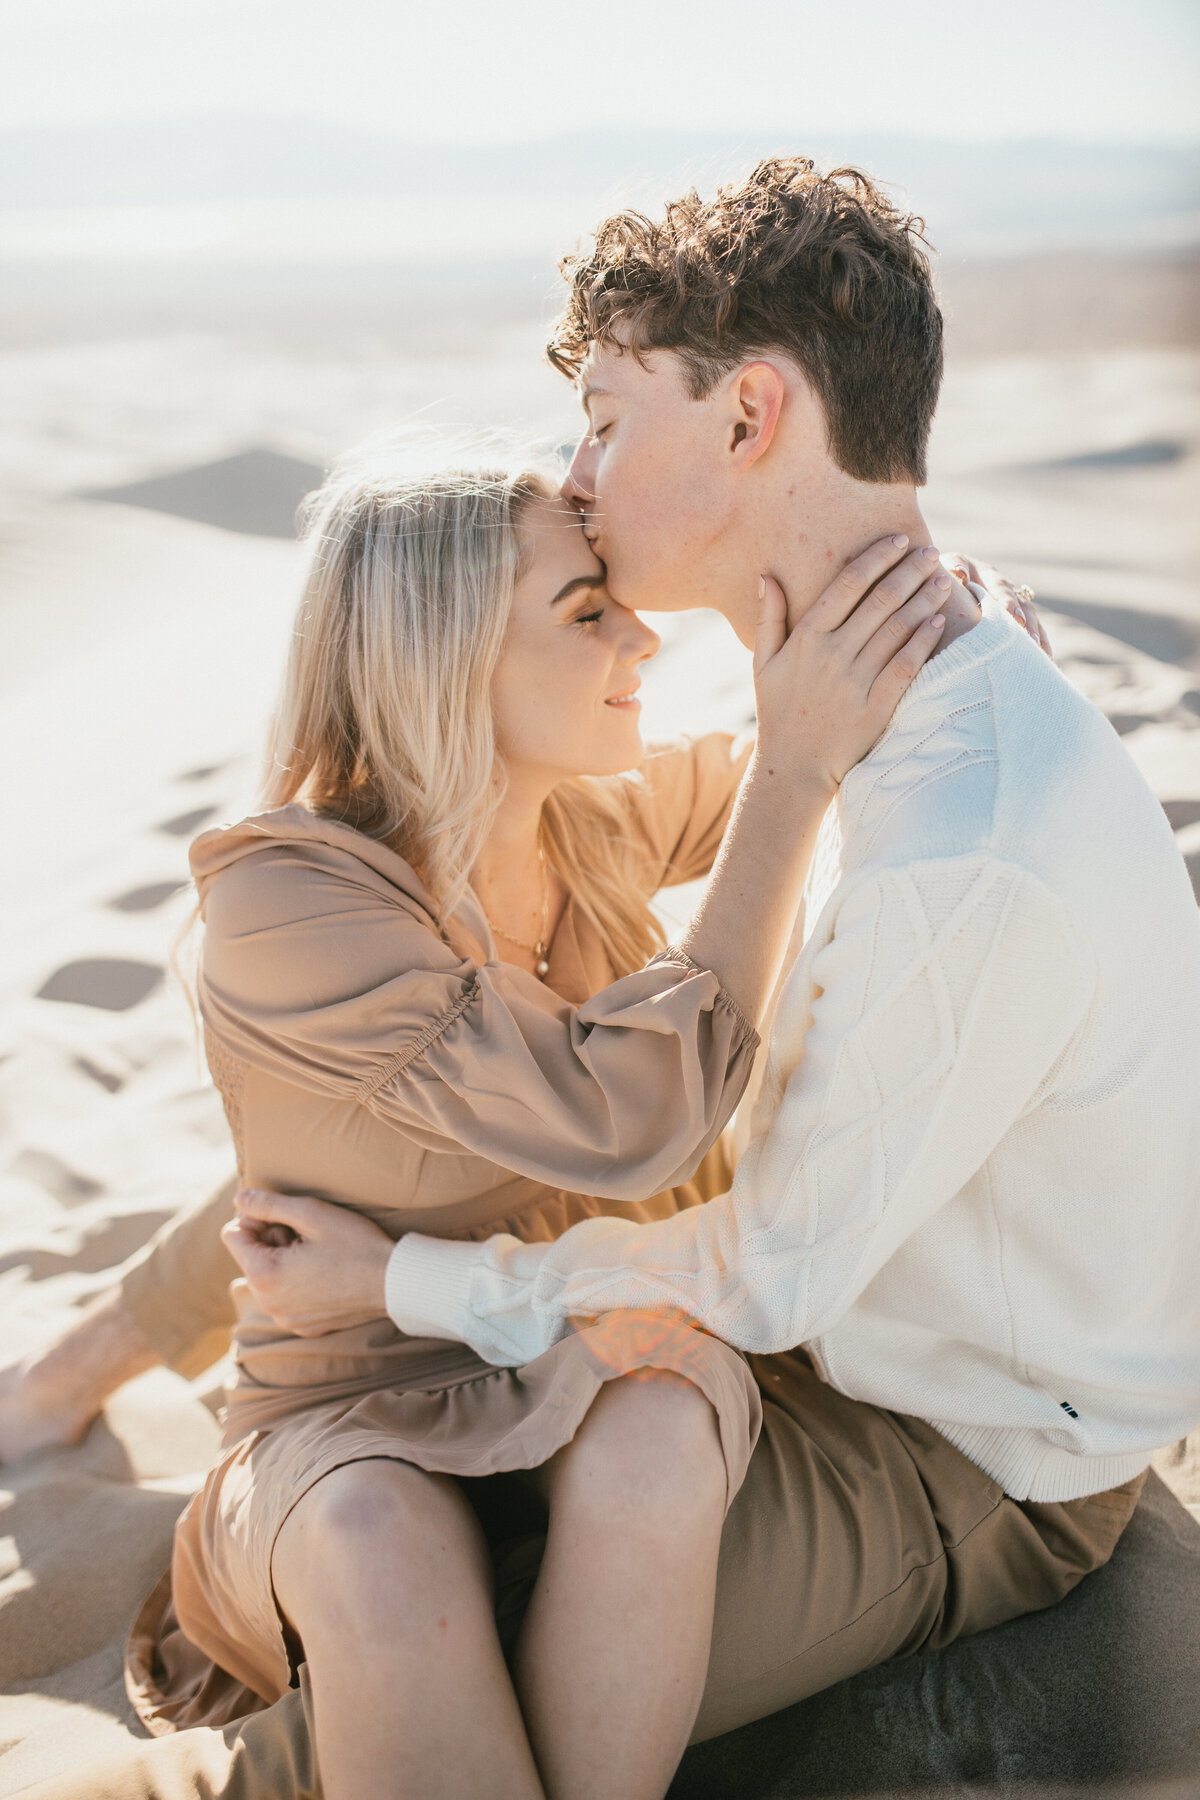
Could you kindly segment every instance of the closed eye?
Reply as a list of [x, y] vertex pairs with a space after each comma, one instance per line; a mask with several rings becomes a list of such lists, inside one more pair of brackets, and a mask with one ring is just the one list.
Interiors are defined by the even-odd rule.
[[603, 608], [594, 612], [579, 616], [571, 622], [575, 625], [586, 625], [598, 622], [604, 617]]

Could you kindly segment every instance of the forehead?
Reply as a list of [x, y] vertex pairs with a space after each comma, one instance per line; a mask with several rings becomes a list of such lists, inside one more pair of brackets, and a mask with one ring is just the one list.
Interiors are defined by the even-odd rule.
[[685, 393], [682, 365], [677, 355], [668, 349], [645, 352], [641, 358], [619, 343], [605, 341], [594, 344], [581, 368], [577, 384], [582, 403], [587, 408], [593, 399], [612, 397], [652, 404], [676, 401]]
[[591, 574], [602, 571], [603, 567], [584, 535], [582, 514], [559, 496], [535, 499], [523, 512], [520, 529], [521, 563], [519, 582], [537, 574], [538, 568], [569, 569], [571, 573]]

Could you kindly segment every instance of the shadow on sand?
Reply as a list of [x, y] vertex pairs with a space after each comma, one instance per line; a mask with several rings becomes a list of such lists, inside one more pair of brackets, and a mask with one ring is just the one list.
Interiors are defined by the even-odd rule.
[[270, 449], [257, 448], [203, 465], [124, 485], [85, 492], [83, 497], [145, 508], [244, 534], [289, 539], [296, 538], [296, 512], [303, 498], [321, 483], [324, 473], [320, 467]]

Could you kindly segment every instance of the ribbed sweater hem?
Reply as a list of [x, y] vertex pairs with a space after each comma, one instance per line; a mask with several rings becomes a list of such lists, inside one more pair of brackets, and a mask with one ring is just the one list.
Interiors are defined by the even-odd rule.
[[469, 1341], [479, 1328], [469, 1305], [471, 1274], [478, 1261], [479, 1244], [440, 1239], [430, 1241], [410, 1232], [398, 1241], [389, 1258], [385, 1278], [385, 1302], [389, 1316], [401, 1331], [411, 1336]]
[[1014, 1499], [1036, 1502], [1062, 1502], [1083, 1498], [1129, 1482], [1149, 1466], [1151, 1456], [1147, 1452], [1085, 1456], [1049, 1444], [1039, 1431], [1023, 1428], [967, 1427], [933, 1419], [925, 1420]]

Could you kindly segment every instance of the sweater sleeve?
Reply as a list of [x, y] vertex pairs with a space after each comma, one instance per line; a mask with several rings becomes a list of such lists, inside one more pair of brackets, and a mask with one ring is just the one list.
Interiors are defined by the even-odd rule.
[[400, 1241], [388, 1272], [388, 1309], [403, 1330], [463, 1339], [494, 1364], [524, 1364], [562, 1336], [570, 1319], [618, 1308], [680, 1309], [734, 1346], [753, 1353], [788, 1349], [831, 1328], [898, 1247], [971, 1179], [1046, 1082], [1085, 1016], [1095, 978], [1091, 956], [1062, 904], [1030, 874], [983, 854], [869, 873], [847, 887], [829, 935], [781, 998], [765, 1084], [775, 1107], [769, 1126], [746, 1152], [729, 1193], [666, 1220], [644, 1225], [613, 1218], [584, 1221], [548, 1247], [499, 1236], [480, 1244], [436, 1243], [412, 1234]]

